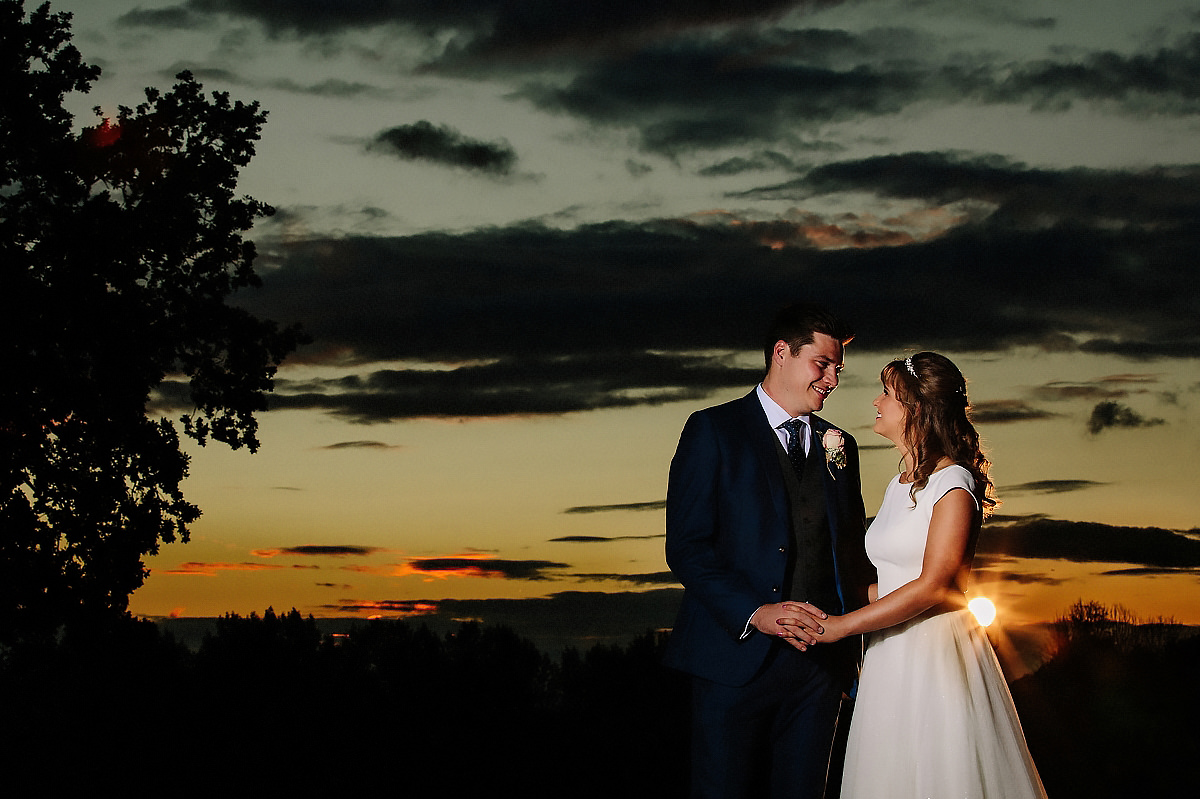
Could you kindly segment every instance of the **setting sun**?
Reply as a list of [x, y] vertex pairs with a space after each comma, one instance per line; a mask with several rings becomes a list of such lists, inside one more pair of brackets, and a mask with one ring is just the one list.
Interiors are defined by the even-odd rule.
[[988, 599], [984, 597], [977, 597], [969, 601], [968, 608], [973, 614], [981, 626], [987, 627], [996, 619], [996, 609], [994, 604]]

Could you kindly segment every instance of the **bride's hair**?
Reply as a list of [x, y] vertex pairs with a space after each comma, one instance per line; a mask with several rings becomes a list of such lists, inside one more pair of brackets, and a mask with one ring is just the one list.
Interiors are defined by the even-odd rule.
[[993, 483], [988, 476], [990, 463], [981, 450], [978, 434], [970, 420], [971, 407], [967, 395], [965, 379], [958, 368], [947, 358], [937, 353], [925, 351], [887, 363], [881, 371], [881, 379], [906, 410], [903, 435], [914, 465], [910, 494], [914, 499], [917, 491], [924, 488], [941, 458], [946, 457], [968, 469], [974, 477], [977, 496], [986, 518], [997, 504]]

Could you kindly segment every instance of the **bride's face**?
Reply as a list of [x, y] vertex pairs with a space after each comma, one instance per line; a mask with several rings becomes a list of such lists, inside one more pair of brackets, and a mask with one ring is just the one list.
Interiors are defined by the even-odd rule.
[[873, 404], [876, 409], [876, 416], [873, 431], [888, 439], [899, 448], [903, 449], [903, 439], [906, 416], [906, 410], [904, 406], [896, 397], [892, 387], [884, 383], [882, 393], [874, 400]]

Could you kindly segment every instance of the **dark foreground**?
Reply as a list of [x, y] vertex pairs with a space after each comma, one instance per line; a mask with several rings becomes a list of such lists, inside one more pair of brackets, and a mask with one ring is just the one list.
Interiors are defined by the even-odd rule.
[[[452, 797], [509, 793], [525, 797], [681, 797], [686, 795], [687, 687], [684, 679], [658, 665], [663, 636], [648, 633], [626, 646], [599, 646], [551, 658], [508, 628], [466, 624], [446, 636], [400, 622], [367, 622], [344, 637], [323, 636], [311, 618], [267, 612], [263, 617], [226, 617], [194, 652], [148, 622], [127, 621], [101, 633], [67, 636], [53, 651], [4, 653], [0, 675], [0, 703], [4, 718], [0, 753], [7, 795], [97, 794], [242, 796], [260, 793]], [[1200, 639], [1143, 627], [1076, 624], [1062, 629], [1057, 655], [1012, 687], [1030, 745], [1051, 799], [1195, 795], [1200, 748]]]

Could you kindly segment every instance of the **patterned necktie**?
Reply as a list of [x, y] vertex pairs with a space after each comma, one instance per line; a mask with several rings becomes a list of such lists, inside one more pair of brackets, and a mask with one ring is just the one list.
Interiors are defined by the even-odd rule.
[[791, 419], [779, 426], [788, 432], [787, 453], [798, 479], [803, 474], [806, 455], [802, 438], [807, 434], [807, 425], [799, 419]]

